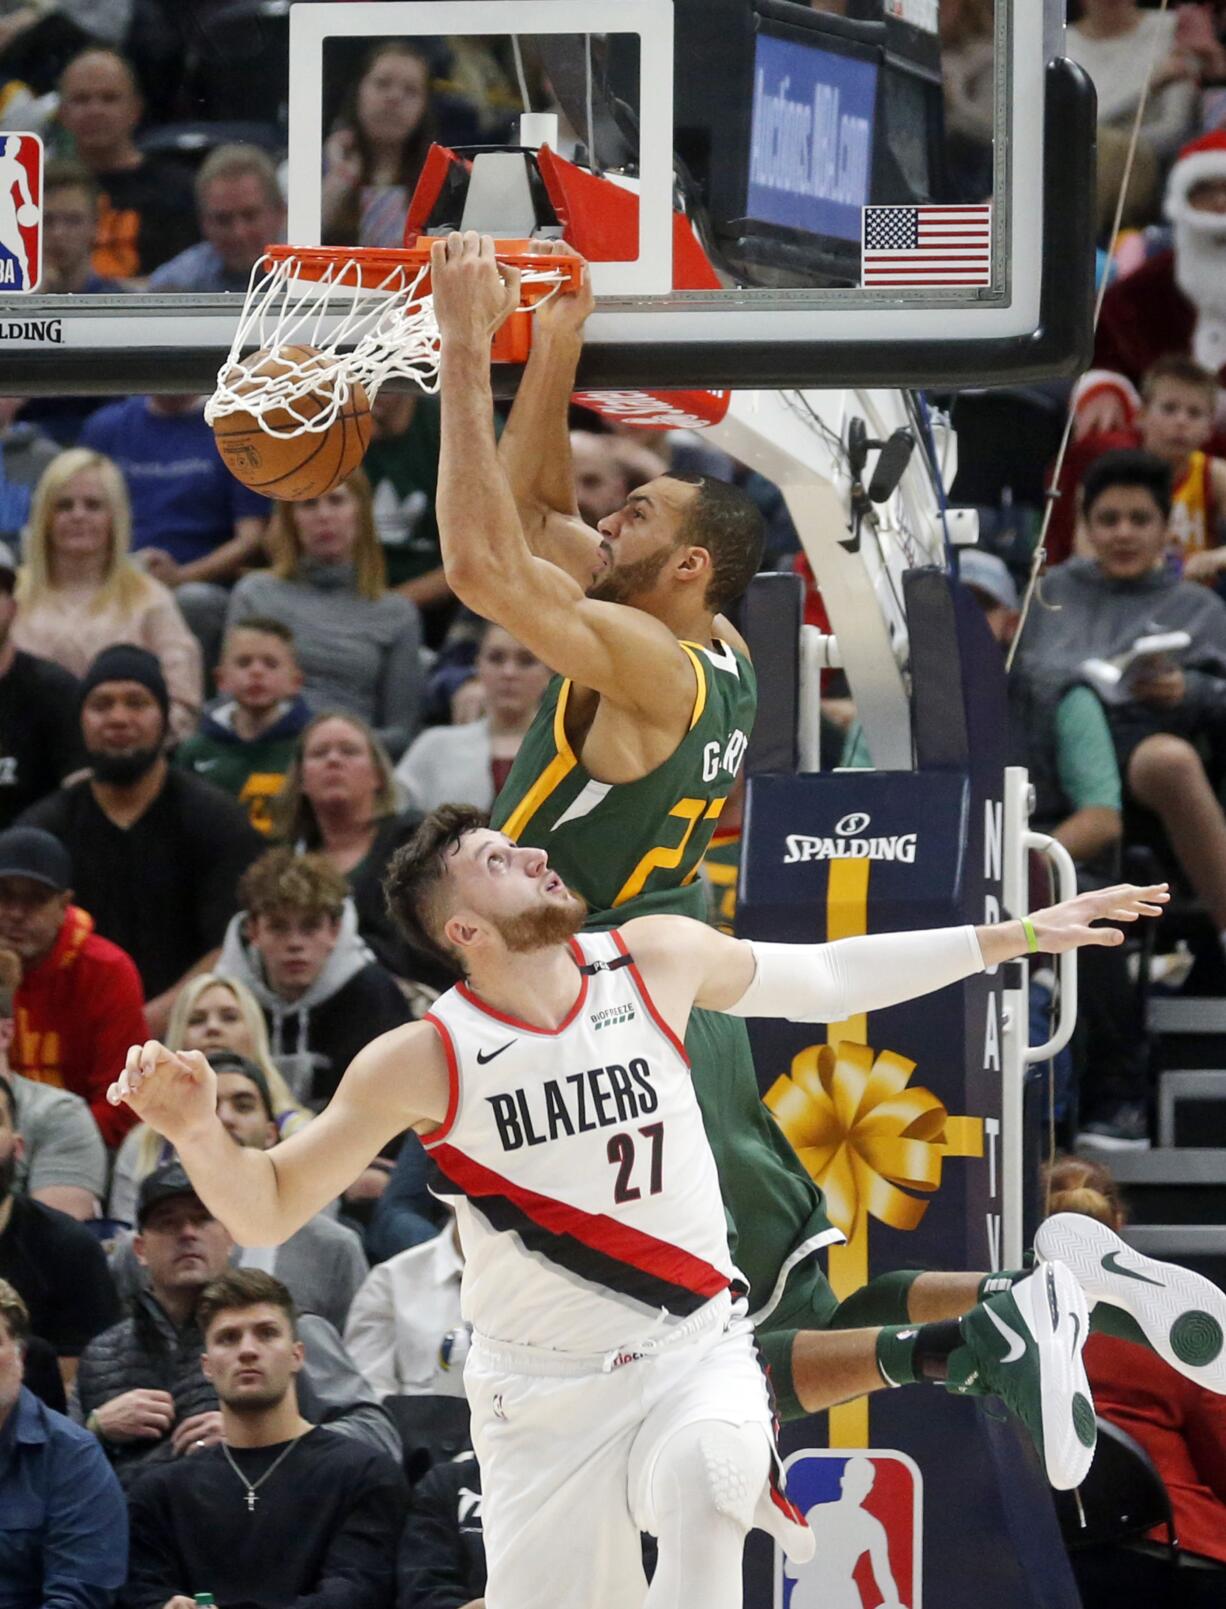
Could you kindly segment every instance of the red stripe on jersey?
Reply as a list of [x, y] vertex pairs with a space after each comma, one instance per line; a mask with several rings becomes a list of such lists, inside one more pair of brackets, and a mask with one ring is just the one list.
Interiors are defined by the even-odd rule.
[[641, 999], [649, 1015], [680, 1056], [687, 1068], [691, 1065], [684, 1044], [658, 1010], [648, 990], [639, 968], [630, 955], [619, 930], [612, 929], [611, 934], [621, 954], [627, 957], [629, 961], [628, 968]]
[[699, 1257], [602, 1214], [590, 1214], [567, 1203], [535, 1193], [503, 1177], [449, 1144], [436, 1155], [437, 1165], [477, 1203], [482, 1196], [502, 1196], [530, 1220], [555, 1235], [565, 1236], [607, 1257], [704, 1298], [710, 1298], [729, 1288], [729, 1277]]
[[[562, 1034], [573, 1022], [583, 1007], [588, 991], [588, 976], [580, 971], [580, 986], [574, 1003], [561, 1024], [555, 1030], [528, 1023], [497, 1009], [481, 999], [462, 981], [456, 985], [456, 992], [469, 1004], [484, 1014], [508, 1026], [540, 1036], [556, 1036]], [[579, 970], [586, 964], [586, 959], [578, 943], [572, 938], [569, 942], [569, 948]]]
[[432, 1013], [427, 1012], [423, 1020], [430, 1023], [440, 1038], [448, 1066], [449, 1086], [449, 1099], [446, 1114], [441, 1125], [427, 1134], [420, 1135], [423, 1145], [428, 1147], [442, 1140], [454, 1125], [460, 1102], [460, 1078], [458, 1056], [452, 1035], [446, 1024]]

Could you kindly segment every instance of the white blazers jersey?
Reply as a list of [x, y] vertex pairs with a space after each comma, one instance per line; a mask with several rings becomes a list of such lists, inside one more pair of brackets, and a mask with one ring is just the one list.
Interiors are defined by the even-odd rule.
[[660, 1337], [729, 1287], [734, 1276], [717, 1176], [681, 1042], [660, 1017], [619, 934], [614, 930], [570, 941], [576, 964], [576, 1002], [557, 1031], [534, 1027], [486, 1006], [464, 983], [443, 994], [427, 1015], [442, 1039], [450, 1069], [450, 1106], [443, 1125], [422, 1140], [444, 1179], [434, 1190], [454, 1197], [465, 1259], [461, 1308], [478, 1333], [492, 1340], [594, 1355]]

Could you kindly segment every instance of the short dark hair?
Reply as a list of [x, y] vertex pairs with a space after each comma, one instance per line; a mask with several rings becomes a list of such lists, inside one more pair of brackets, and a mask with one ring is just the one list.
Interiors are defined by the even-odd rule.
[[278, 1307], [284, 1312], [294, 1338], [298, 1336], [298, 1310], [287, 1287], [271, 1274], [255, 1268], [238, 1268], [229, 1270], [208, 1284], [201, 1293], [195, 1309], [195, 1318], [202, 1337], [207, 1341], [210, 1326], [221, 1312], [266, 1304]]
[[255, 1088], [259, 1095], [269, 1121], [276, 1124], [276, 1114], [268, 1078], [261, 1067], [253, 1060], [237, 1052], [223, 1049], [206, 1053], [206, 1058], [215, 1073], [231, 1073], [243, 1077]]
[[426, 814], [411, 839], [393, 854], [382, 885], [387, 909], [412, 947], [444, 963], [453, 973], [460, 970], [456, 957], [442, 942], [435, 932], [438, 926], [437, 895], [449, 859], [466, 833], [488, 826], [488, 814], [469, 805], [445, 804]]
[[43, 177], [43, 193], [44, 197], [55, 191], [73, 188], [86, 192], [95, 207], [99, 199], [99, 187], [92, 173], [81, 162], [71, 158], [58, 158], [47, 162]]
[[1168, 353], [1153, 364], [1142, 377], [1141, 389], [1144, 400], [1150, 402], [1155, 387], [1164, 380], [1176, 382], [1201, 391], [1207, 398], [1211, 408], [1215, 405], [1219, 389], [1218, 377], [1189, 356], [1179, 353]]
[[1172, 479], [1170, 467], [1154, 454], [1132, 449], [1123, 449], [1106, 453], [1094, 460], [1081, 479], [1082, 512], [1088, 517], [1095, 502], [1109, 490], [1119, 486], [1140, 488], [1150, 493], [1161, 512], [1164, 520], [1169, 518], [1172, 506]]
[[10, 1126], [14, 1132], [18, 1129], [18, 1121], [15, 1091], [9, 1079], [0, 1074], [0, 1091], [7, 1106]]
[[711, 571], [704, 602], [714, 613], [726, 609], [742, 595], [761, 565], [766, 526], [761, 511], [741, 488], [710, 476], [668, 472], [667, 478], [698, 487], [698, 494], [687, 509], [678, 533], [678, 541], [706, 548], [711, 558]]
[[221, 650], [223, 657], [228, 649], [234, 636], [240, 632], [253, 632], [273, 636], [285, 644], [297, 662], [296, 642], [292, 629], [282, 621], [269, 616], [251, 616], [238, 621], [228, 626], [224, 634]]

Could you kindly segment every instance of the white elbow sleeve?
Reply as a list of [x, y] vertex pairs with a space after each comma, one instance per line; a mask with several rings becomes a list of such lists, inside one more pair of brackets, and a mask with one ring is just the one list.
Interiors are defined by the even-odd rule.
[[985, 964], [974, 927], [961, 927], [867, 936], [814, 945], [749, 942], [755, 959], [755, 976], [739, 1000], [726, 1009], [732, 1014], [747, 1017], [778, 1017], [800, 1022], [836, 1022], [859, 1012], [883, 1009], [955, 983], [983, 970]]

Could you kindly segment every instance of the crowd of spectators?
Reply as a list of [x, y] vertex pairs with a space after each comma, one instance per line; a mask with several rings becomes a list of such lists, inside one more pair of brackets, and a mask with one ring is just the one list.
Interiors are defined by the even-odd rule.
[[[446, 979], [391, 926], [379, 884], [421, 814], [447, 799], [488, 806], [505, 781], [549, 674], [507, 631], [458, 610], [444, 579], [435, 518], [440, 414], [434, 397], [382, 392], [364, 467], [318, 500], [273, 506], [224, 471], [196, 396], [0, 398], [0, 1512], [25, 1515], [26, 1528], [0, 1527], [0, 1609], [26, 1609], [56, 1584], [36, 1555], [44, 1534], [80, 1608], [187, 1609], [198, 1592], [226, 1605], [304, 1602], [412, 1609], [478, 1609], [484, 1587], [480, 1474], [458, 1431], [461, 1256], [449, 1216], [429, 1194], [422, 1146], [409, 1134], [282, 1247], [237, 1249], [196, 1196], [166, 1144], [104, 1098], [126, 1047], [152, 1034], [211, 1057], [222, 1121], [238, 1146], [274, 1148], [328, 1104], [351, 1057], [375, 1035], [421, 1014]], [[1116, 878], [1126, 848], [1155, 854], [1207, 914], [1211, 949], [1226, 945], [1226, 467], [1226, 133], [1214, 127], [1214, 89], [1226, 76], [1217, 8], [1084, 0], [1069, 45], [1099, 87], [1104, 174], [1111, 175], [1152, 55], [1158, 57], [1121, 239], [1106, 234], [1116, 197], [1105, 178], [1096, 224], [1111, 273], [1093, 373], [1066, 399], [1076, 422], [1049, 537], [1045, 603], [1030, 613], [1010, 682], [1015, 748], [1037, 785], [1036, 821], [1066, 843], [1086, 884]], [[189, 115], [203, 57], [174, 49], [150, 24], [154, 3], [0, 5], [0, 77], [23, 83], [49, 116], [42, 289], [64, 294], [240, 292], [262, 247], [285, 231], [277, 145], [267, 131], [179, 146], [149, 137]], [[437, 50], [382, 43], [359, 58], [329, 115], [322, 181], [325, 239], [373, 246], [395, 240], [430, 140], [501, 127], [515, 106], [505, 63], [441, 41]], [[1087, 951], [1089, 1031], [1079, 1058], [1080, 1133], [1109, 1146], [1147, 1143], [1151, 1075], [1124, 956]], [[594, 524], [669, 465], [735, 477], [763, 501], [772, 568], [804, 567], [777, 491], [693, 437], [637, 438], [575, 412], [572, 445], [578, 508]], [[992, 0], [941, 4], [951, 160], [968, 194], [989, 181], [994, 92]], [[1017, 637], [1029, 550], [1017, 541], [1019, 502], [1003, 478], [961, 572], [1002, 649]], [[414, 1436], [436, 1440], [437, 1461], [409, 1496], [403, 1456]], [[845, 763], [872, 763], [834, 683], [830, 709], [849, 730]], [[1091, 665], [1133, 660], [1115, 682]]]

